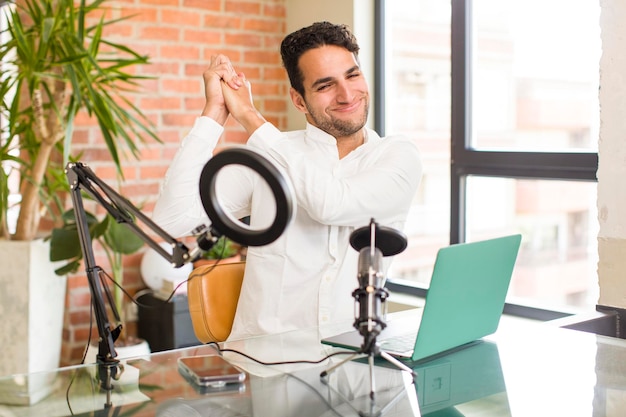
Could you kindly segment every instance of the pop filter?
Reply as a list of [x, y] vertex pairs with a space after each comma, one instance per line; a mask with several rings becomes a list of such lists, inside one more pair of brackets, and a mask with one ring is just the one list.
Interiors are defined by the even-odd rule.
[[[272, 163], [256, 151], [246, 147], [233, 147], [221, 151], [212, 157], [206, 164], [201, 173], [199, 187], [202, 204], [212, 223], [212, 227], [219, 233], [244, 246], [263, 246], [275, 241], [283, 232], [291, 220], [294, 210], [294, 205], [290, 185], [280, 170]], [[216, 185], [217, 173], [224, 167], [231, 164], [244, 166], [250, 168], [257, 173], [266, 181], [272, 192], [276, 203], [276, 214], [273, 222], [269, 227], [261, 229], [253, 229], [229, 215], [220, 205], [216, 193]]]
[[[398, 254], [405, 250], [407, 246], [407, 237], [401, 232], [395, 229], [379, 225], [372, 219], [371, 223], [375, 226], [375, 247], [381, 250], [383, 256], [390, 256]], [[350, 236], [350, 244], [355, 250], [359, 251], [363, 248], [371, 246], [371, 226], [370, 225], [354, 230]]]

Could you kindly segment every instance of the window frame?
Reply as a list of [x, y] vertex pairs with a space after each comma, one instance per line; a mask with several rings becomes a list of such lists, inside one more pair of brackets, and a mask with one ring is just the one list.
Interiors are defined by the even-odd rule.
[[[472, 122], [471, 106], [472, 100], [472, 0], [451, 0], [451, 133], [450, 200], [450, 244], [465, 242], [466, 236], [466, 223], [465, 219], [467, 190], [466, 181], [469, 175], [522, 179], [585, 181], [597, 182], [598, 152], [535, 152], [513, 151], [490, 151], [471, 148]], [[385, 74], [384, 62], [385, 52], [385, 0], [375, 0], [375, 85], [374, 128], [384, 136], [385, 104], [383, 97]], [[541, 320], [550, 320], [570, 315], [564, 312], [507, 303], [505, 313]], [[387, 288], [391, 291], [424, 297], [426, 289], [390, 278], [387, 283]]]

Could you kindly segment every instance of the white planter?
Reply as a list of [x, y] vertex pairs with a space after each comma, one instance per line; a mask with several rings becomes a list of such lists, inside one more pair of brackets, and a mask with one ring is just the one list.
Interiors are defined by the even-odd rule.
[[[0, 376], [15, 374], [37, 372], [59, 368], [61, 349], [66, 287], [66, 277], [59, 277], [54, 272], [55, 266], [49, 260], [49, 243], [42, 240], [26, 241], [12, 241], [0, 240], [0, 333], [2, 337], [2, 355], [0, 355]], [[46, 383], [39, 387], [34, 378], [28, 387], [24, 387], [30, 401], [35, 401], [45, 395]]]

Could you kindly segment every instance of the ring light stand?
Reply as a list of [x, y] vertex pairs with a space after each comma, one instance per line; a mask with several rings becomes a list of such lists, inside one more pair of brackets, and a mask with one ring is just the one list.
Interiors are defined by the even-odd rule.
[[[107, 313], [103, 292], [106, 296], [109, 306], [114, 317], [119, 323], [119, 314], [102, 277], [103, 269], [96, 265], [91, 238], [81, 192], [83, 191], [99, 203], [117, 222], [125, 225], [174, 267], [178, 268], [197, 259], [204, 251], [208, 251], [221, 235], [225, 235], [237, 243], [247, 246], [261, 246], [272, 242], [281, 235], [289, 223], [293, 215], [292, 193], [288, 183], [279, 170], [261, 155], [246, 148], [237, 147], [220, 152], [208, 161], [202, 172], [200, 180], [200, 193], [204, 207], [213, 225], [199, 228], [201, 232], [197, 238], [198, 247], [191, 250], [184, 244], [171, 236], [122, 196], [96, 176], [88, 166], [80, 162], [71, 162], [66, 165], [65, 173], [68, 179], [82, 253], [98, 330], [98, 351], [96, 358], [101, 388], [107, 391], [105, 410], [111, 407], [111, 379], [118, 379], [118, 361], [114, 345], [122, 330], [121, 323], [113, 328]], [[220, 169], [229, 164], [240, 164], [251, 168], [257, 172], [267, 181], [275, 195], [277, 207], [276, 218], [269, 228], [258, 231], [244, 228], [233, 222], [218, 204], [215, 191], [215, 176]], [[172, 247], [171, 254], [154, 240], [138, 225], [137, 220]]]

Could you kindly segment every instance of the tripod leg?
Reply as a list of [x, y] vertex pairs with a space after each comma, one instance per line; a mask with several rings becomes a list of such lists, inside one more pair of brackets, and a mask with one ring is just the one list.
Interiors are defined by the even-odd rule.
[[375, 386], [374, 365], [374, 355], [370, 354], [368, 358], [370, 377], [370, 397], [372, 401], [375, 399]]
[[326, 377], [328, 375], [336, 369], [345, 363], [346, 363], [352, 360], [356, 357], [361, 355], [362, 354], [357, 352], [347, 357], [347, 358], [340, 362], [332, 366], [331, 366], [321, 373], [320, 376], [322, 378]]
[[417, 375], [415, 371], [404, 364], [385, 351], [381, 351], [379, 352], [380, 356], [400, 369], [404, 371], [408, 372], [415, 378]]

